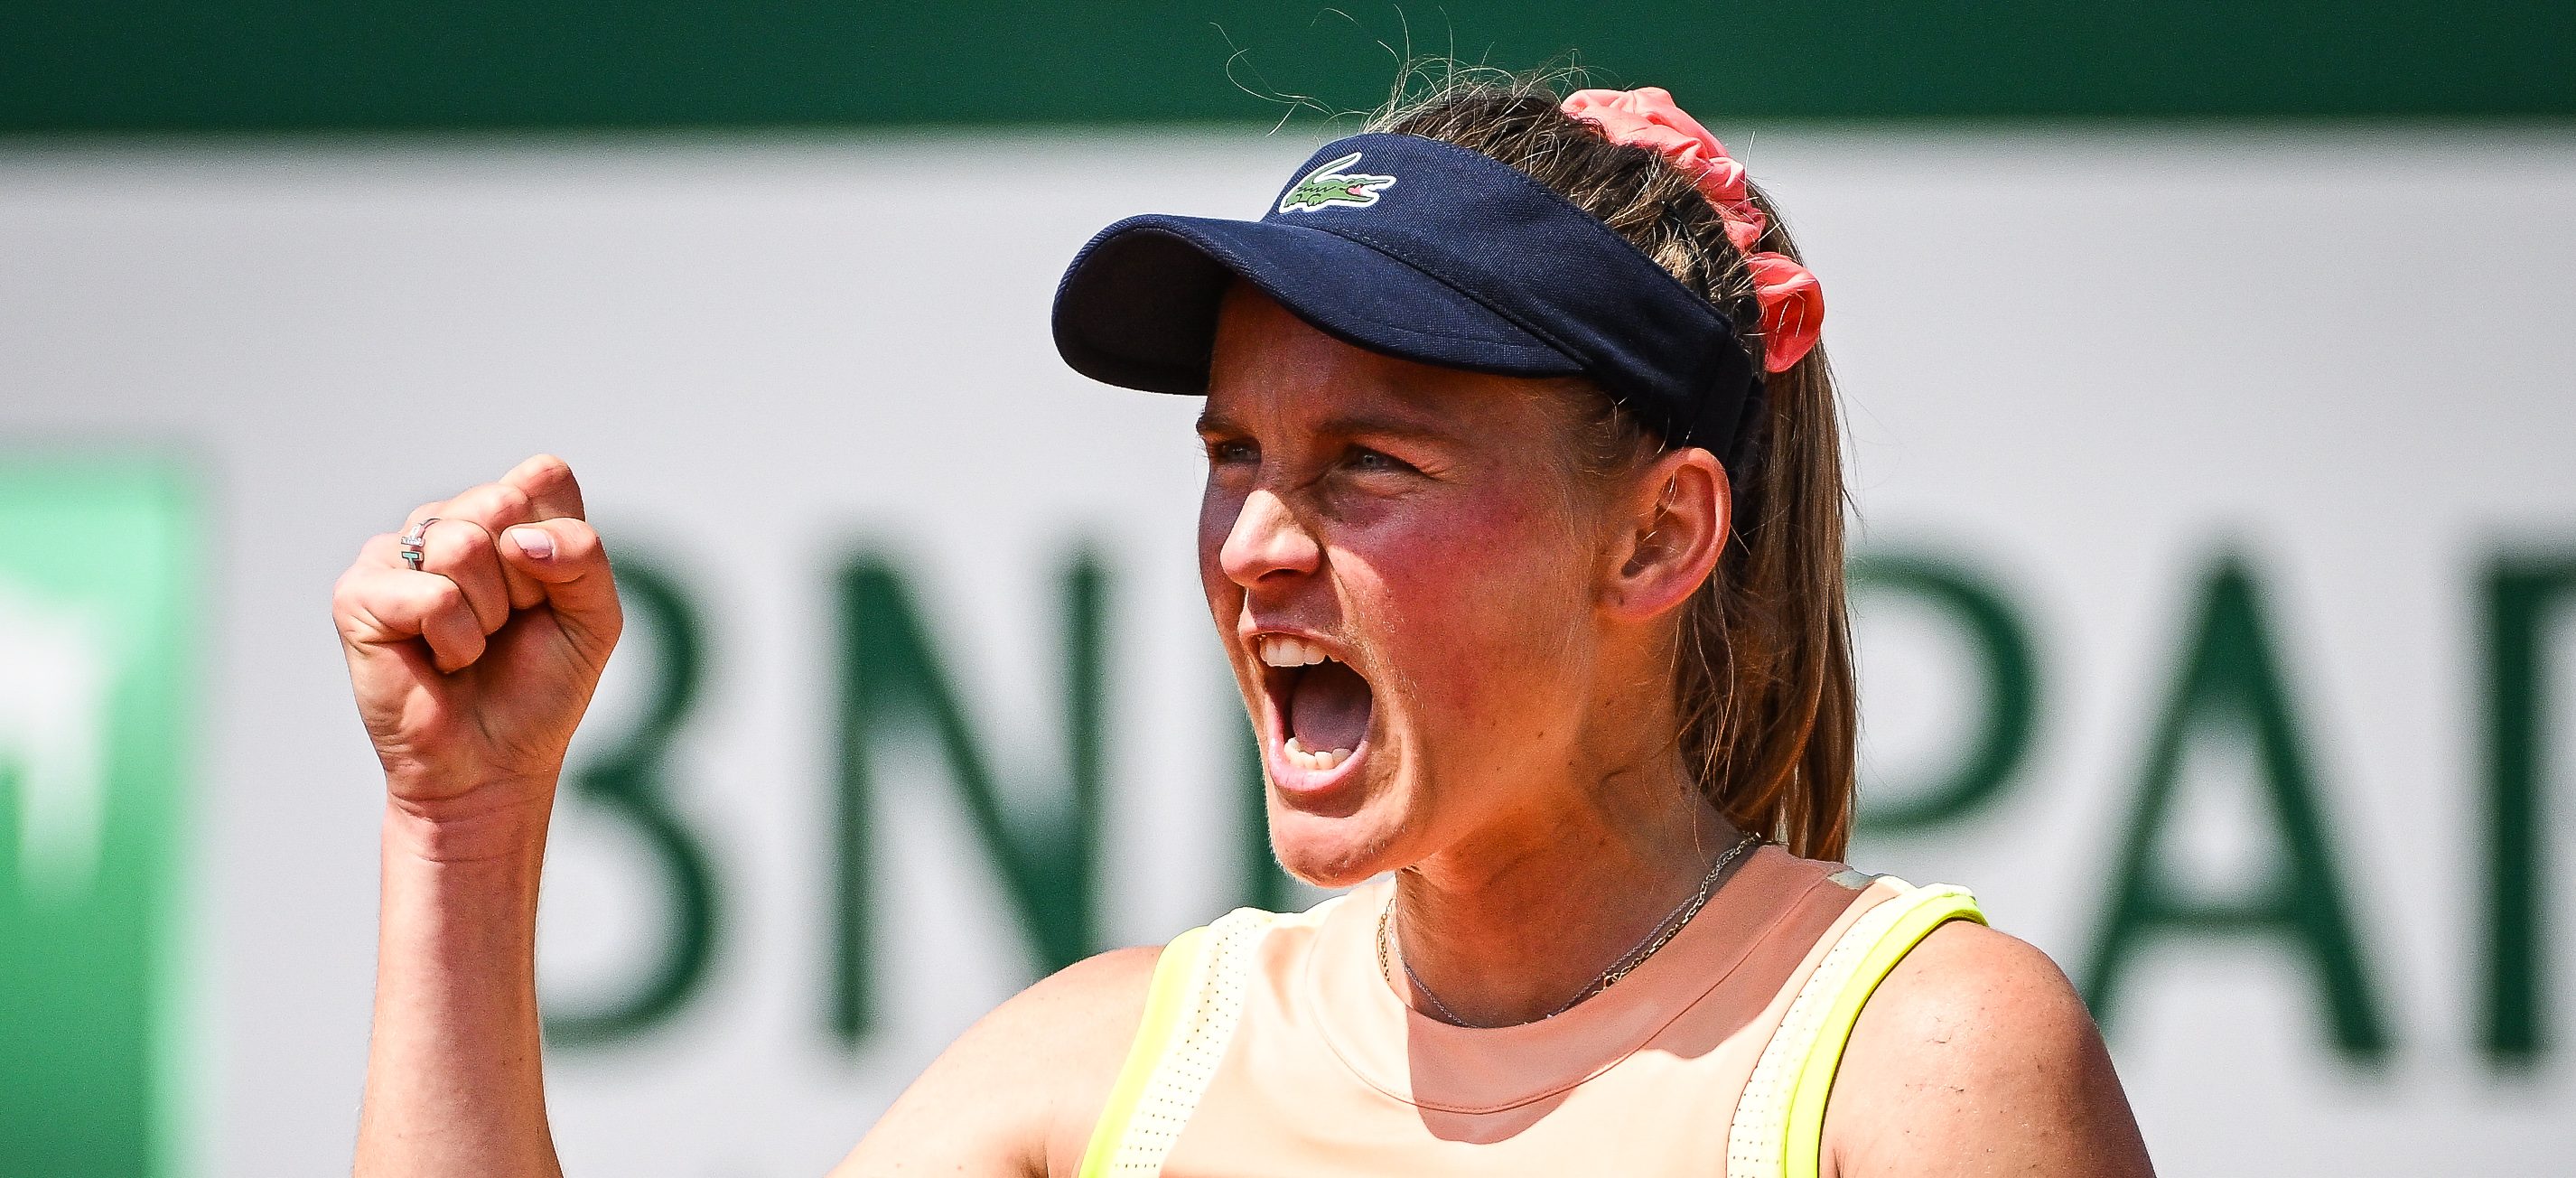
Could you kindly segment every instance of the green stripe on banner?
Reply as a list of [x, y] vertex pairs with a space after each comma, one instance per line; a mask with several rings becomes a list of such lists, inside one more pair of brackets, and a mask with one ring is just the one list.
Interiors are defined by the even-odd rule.
[[2336, 6], [2275, 0], [2063, 3], [2046, 0], [1739, 0], [1599, 6], [1561, 3], [1252, 3], [1040, 5], [981, 0], [942, 4], [560, 0], [355, 4], [334, 0], [18, 0], [0, 12], [0, 134], [909, 126], [1273, 121], [1287, 109], [1237, 88], [1313, 95], [1338, 110], [1374, 106], [1393, 73], [1387, 45], [1522, 68], [1578, 50], [1609, 84], [1665, 84], [1700, 112], [1792, 118], [2563, 119], [2576, 113], [2576, 5], [2367, 0]]
[[191, 713], [200, 558], [194, 538], [201, 511], [192, 471], [154, 456], [83, 456], [0, 452], [0, 1045], [0, 1174], [73, 1178], [155, 1178], [181, 1172], [191, 1105], [183, 1073], [190, 1065], [185, 1010], [192, 994], [181, 957], [189, 894], [186, 772], [203, 754]]

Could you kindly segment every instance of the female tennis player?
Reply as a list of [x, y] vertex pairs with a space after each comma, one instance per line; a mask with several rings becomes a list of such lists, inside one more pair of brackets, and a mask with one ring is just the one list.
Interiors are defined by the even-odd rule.
[[[2060, 972], [2039, 951], [1986, 927], [1969, 893], [1864, 874], [1840, 864], [1853, 796], [1854, 698], [1842, 584], [1844, 495], [1833, 389], [1818, 337], [1823, 297], [1771, 207], [1715, 139], [1659, 89], [1556, 95], [1519, 80], [1453, 83], [1316, 152], [1253, 222], [1145, 215], [1109, 227], [1076, 257], [1060, 289], [1053, 330], [1070, 365], [1109, 384], [1205, 397], [1200, 565], [1208, 603], [1263, 746], [1272, 845], [1293, 874], [1347, 893], [1299, 915], [1240, 910], [1161, 947], [1108, 952], [1033, 985], [964, 1034], [861, 1140], [840, 1175], [2146, 1175], [2150, 1165], [2099, 1035]], [[544, 1107], [532, 948], [540, 861], [562, 755], [620, 630], [610, 568], [565, 465], [539, 457], [367, 544], [334, 602], [361, 711], [388, 774], [379, 984], [357, 1169], [368, 1176], [557, 1174]]]

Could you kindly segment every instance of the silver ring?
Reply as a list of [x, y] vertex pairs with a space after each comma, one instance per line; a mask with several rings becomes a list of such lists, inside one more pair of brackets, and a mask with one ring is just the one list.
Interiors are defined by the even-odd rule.
[[410, 532], [399, 537], [400, 557], [415, 571], [421, 571], [425, 553], [425, 533], [430, 526], [440, 521], [440, 517], [433, 516], [423, 520]]

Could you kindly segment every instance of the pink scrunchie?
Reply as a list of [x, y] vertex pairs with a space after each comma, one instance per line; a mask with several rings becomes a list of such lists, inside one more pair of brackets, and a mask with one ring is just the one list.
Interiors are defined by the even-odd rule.
[[1727, 237], [1745, 255], [1755, 283], [1767, 370], [1776, 373], [1790, 368], [1816, 344], [1824, 310], [1819, 282], [1804, 266], [1777, 252], [1754, 250], [1767, 228], [1767, 219], [1748, 197], [1743, 166], [1729, 157], [1723, 145], [1658, 86], [1627, 91], [1586, 89], [1567, 97], [1560, 108], [1567, 116], [1596, 125], [1612, 143], [1650, 148], [1690, 177], [1721, 217]]

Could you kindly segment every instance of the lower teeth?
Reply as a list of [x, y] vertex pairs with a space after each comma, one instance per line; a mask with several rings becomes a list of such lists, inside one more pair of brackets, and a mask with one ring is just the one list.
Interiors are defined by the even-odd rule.
[[1287, 758], [1292, 765], [1313, 771], [1328, 771], [1338, 766], [1348, 759], [1353, 750], [1346, 748], [1338, 748], [1321, 751], [1310, 751], [1304, 748], [1296, 736], [1290, 736], [1285, 743], [1284, 748]]

